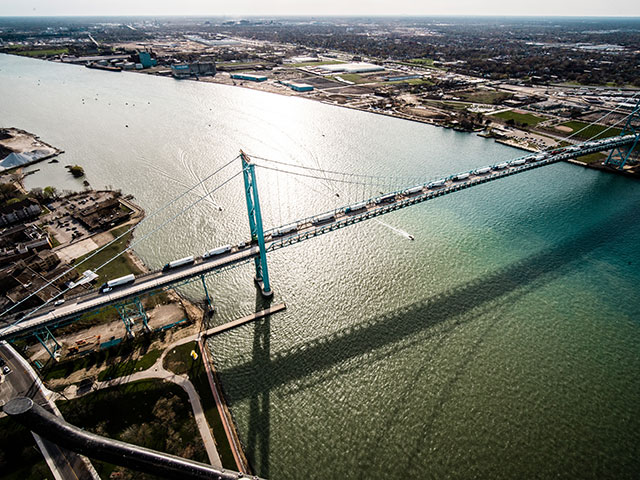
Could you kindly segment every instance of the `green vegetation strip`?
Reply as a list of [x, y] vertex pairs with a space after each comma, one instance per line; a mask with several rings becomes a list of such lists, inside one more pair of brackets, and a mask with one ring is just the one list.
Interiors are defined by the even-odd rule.
[[596, 152], [594, 153], [579, 157], [575, 160], [581, 161], [588, 164], [600, 162], [606, 160], [607, 156], [607, 155], [600, 152]]
[[429, 58], [416, 58], [408, 60], [409, 63], [429, 66], [433, 66], [434, 64], [434, 60]]
[[399, 84], [422, 85], [431, 85], [435, 84], [432, 81], [424, 79], [418, 78], [414, 79], [402, 80], [387, 81], [382, 83], [377, 84], [380, 85]]
[[[164, 367], [178, 374], [188, 374], [189, 378], [199, 394], [206, 418], [213, 432], [219, 454], [224, 468], [233, 469], [237, 469], [231, 448], [210, 387], [206, 370], [196, 342], [191, 342], [172, 349], [165, 357], [164, 362]], [[198, 359], [194, 361], [190, 354], [192, 350], [198, 353]]]
[[25, 56], [33, 57], [50, 56], [64, 54], [68, 53], [68, 48], [61, 48], [59, 49], [54, 49], [32, 50], [16, 51], [15, 54]]
[[519, 113], [512, 111], [507, 111], [491, 115], [500, 118], [506, 121], [512, 120], [519, 125], [534, 126], [545, 119], [541, 117], [536, 116], [532, 114], [524, 113], [526, 114]]

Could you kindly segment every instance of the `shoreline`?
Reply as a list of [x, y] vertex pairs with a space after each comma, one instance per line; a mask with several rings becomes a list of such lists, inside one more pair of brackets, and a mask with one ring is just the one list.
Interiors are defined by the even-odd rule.
[[[0, 127], [0, 131], [12, 131], [18, 134], [31, 139], [34, 144], [39, 144], [52, 150], [52, 152], [44, 156], [16, 166], [5, 169], [0, 171], [0, 174], [9, 174], [16, 173], [23, 175], [21, 169], [32, 166], [41, 162], [52, 159], [60, 155], [65, 153], [65, 151], [48, 143], [43, 141], [40, 136], [16, 127]], [[29, 150], [22, 149], [22, 151], [15, 151], [14, 149], [4, 146], [10, 150], [14, 150], [14, 153], [21, 154], [29, 153]], [[0, 144], [2, 144], [2, 140], [0, 140]]]
[[[289, 89], [271, 88], [254, 88], [267, 85], [242, 82], [228, 82], [217, 80], [215, 76], [211, 77], [192, 77], [177, 79], [152, 72], [146, 72], [142, 70], [122, 70], [122, 72], [149, 75], [157, 77], [171, 78], [175, 81], [190, 81], [237, 87], [287, 97], [295, 97], [309, 100], [335, 107], [340, 107], [367, 113], [400, 119], [469, 134], [475, 133], [486, 138], [493, 138], [494, 142], [526, 152], [537, 152], [541, 150], [528, 147], [510, 139], [504, 139], [481, 135], [478, 133], [487, 130], [468, 130], [437, 122], [432, 119], [395, 111], [377, 111], [353, 105], [334, 102], [324, 98], [318, 98], [317, 91], [299, 94]], [[640, 178], [640, 171], [619, 170], [607, 167], [600, 163], [587, 163], [578, 161], [566, 162], [607, 173], [612, 173], [630, 178]], [[34, 58], [39, 60], [63, 64], [67, 63], [43, 58]], [[5, 53], [9, 55], [21, 57], [23, 56], [10, 53]], [[68, 63], [69, 65], [81, 66], [81, 65]], [[59, 154], [65, 152], [61, 150]]]

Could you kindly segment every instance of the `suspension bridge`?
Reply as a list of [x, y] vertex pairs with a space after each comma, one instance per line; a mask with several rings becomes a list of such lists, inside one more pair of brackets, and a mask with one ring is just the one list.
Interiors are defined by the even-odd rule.
[[[201, 280], [207, 303], [211, 307], [211, 298], [205, 281], [205, 277], [251, 262], [255, 265], [255, 280], [264, 296], [272, 296], [272, 290], [267, 261], [267, 253], [404, 208], [500, 179], [556, 163], [599, 152], [609, 152], [606, 163], [616, 168], [623, 168], [640, 140], [640, 100], [632, 113], [623, 119], [626, 123], [618, 136], [602, 138], [564, 146], [548, 151], [529, 154], [518, 158], [394, 190], [274, 228], [264, 230], [256, 173], [256, 167], [287, 174], [318, 178], [318, 172], [327, 173], [318, 168], [302, 167], [259, 157], [252, 157], [241, 151], [240, 155], [214, 172], [209, 178], [239, 159], [241, 163], [241, 170], [189, 205], [189, 209], [242, 173], [251, 237], [249, 241], [217, 249], [199, 257], [192, 256], [168, 263], [163, 269], [136, 276], [130, 275], [114, 282], [109, 282], [98, 290], [74, 296], [68, 296], [62, 305], [54, 297], [44, 304], [26, 313], [11, 314], [10, 309], [4, 312], [0, 321], [0, 339], [12, 340], [30, 335], [35, 335], [53, 357], [60, 346], [51, 330], [74, 321], [87, 314], [115, 306], [129, 333], [134, 319], [141, 319], [147, 329], [147, 317], [140, 299], [143, 295]], [[183, 213], [184, 209], [138, 240], [143, 240]], [[364, 183], [362, 174], [357, 182], [345, 179], [345, 173], [341, 179], [334, 177], [334, 181], [349, 183]], [[202, 184], [204, 180], [182, 194], [178, 199]], [[603, 134], [600, 130], [596, 138]]]

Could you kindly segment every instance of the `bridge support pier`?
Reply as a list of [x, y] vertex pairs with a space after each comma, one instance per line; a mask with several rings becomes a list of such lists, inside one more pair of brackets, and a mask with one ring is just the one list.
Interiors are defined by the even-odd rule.
[[257, 243], [259, 247], [259, 255], [254, 261], [256, 273], [255, 277], [255, 281], [264, 297], [270, 297], [274, 294], [271, 288], [267, 264], [263, 225], [256, 178], [255, 167], [248, 155], [241, 151], [240, 155], [242, 162], [242, 168], [244, 181], [246, 201], [252, 240], [253, 244]]
[[640, 141], [640, 99], [639, 99], [619, 136], [631, 135], [635, 135], [635, 140], [632, 144], [616, 147], [610, 152], [605, 164], [617, 167], [620, 171], [626, 165], [633, 151]]
[[58, 361], [59, 354], [58, 353], [61, 348], [61, 346], [55, 337], [48, 328], [45, 327], [44, 329], [34, 334], [36, 338], [41, 344], [45, 349], [50, 356], [54, 361]]
[[215, 308], [213, 304], [211, 296], [209, 294], [204, 275], [200, 276], [202, 283], [205, 295], [206, 303], [208, 312], [213, 312]]
[[135, 324], [135, 320], [142, 319], [144, 329], [148, 332], [150, 328], [148, 324], [148, 317], [139, 297], [136, 297], [132, 300], [125, 303], [117, 304], [116, 308], [120, 317], [124, 324], [127, 331], [127, 335], [132, 338], [136, 335], [135, 334], [132, 329], [133, 325]]

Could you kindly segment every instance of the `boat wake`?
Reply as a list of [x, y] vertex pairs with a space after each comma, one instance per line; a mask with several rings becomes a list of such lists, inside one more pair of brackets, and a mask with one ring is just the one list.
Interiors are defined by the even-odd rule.
[[376, 219], [376, 222], [390, 229], [396, 233], [404, 237], [409, 240], [415, 240], [415, 237], [407, 232], [401, 229], [392, 226], [386, 223]]

